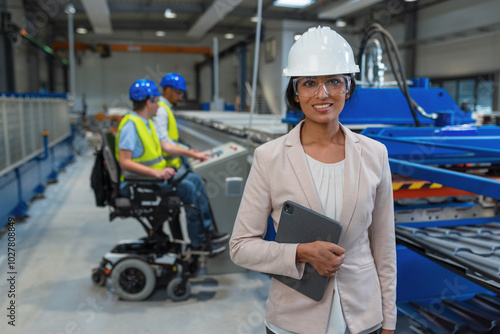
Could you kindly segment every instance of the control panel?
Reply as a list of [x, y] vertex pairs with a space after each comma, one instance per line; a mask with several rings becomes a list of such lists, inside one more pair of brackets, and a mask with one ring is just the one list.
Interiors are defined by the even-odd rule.
[[[249, 164], [247, 160], [248, 150], [244, 147], [233, 142], [229, 142], [203, 152], [210, 153], [210, 157], [203, 162], [192, 159], [188, 160], [192, 170], [201, 177], [205, 185], [205, 190], [210, 203], [218, 230], [222, 232], [231, 234], [239, 207], [244, 187], [249, 171]], [[207, 274], [213, 274], [228, 273], [242, 271], [242, 268], [233, 264], [229, 257], [228, 250], [224, 254], [207, 260]]]
[[193, 171], [195, 171], [201, 168], [207, 168], [207, 166], [215, 165], [226, 162], [233, 159], [238, 156], [247, 155], [247, 149], [242, 146], [237, 144], [233, 142], [228, 142], [228, 143], [218, 146], [204, 152], [210, 154], [209, 158], [203, 162], [195, 159], [189, 159], [188, 161], [190, 166]]

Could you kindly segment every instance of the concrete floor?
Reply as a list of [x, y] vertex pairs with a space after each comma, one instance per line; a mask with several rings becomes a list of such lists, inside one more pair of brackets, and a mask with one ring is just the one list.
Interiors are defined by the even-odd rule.
[[[16, 224], [15, 293], [16, 318], [14, 327], [8, 324], [7, 309], [12, 298], [7, 298], [9, 287], [6, 283], [7, 269], [7, 238], [5, 234], [0, 238], [0, 307], [1, 311], [0, 333], [44, 334], [157, 333], [210, 333], [226, 334], [243, 333], [264, 333], [264, 303], [268, 294], [269, 276], [260, 273], [250, 272], [205, 276], [201, 276], [193, 282], [191, 299], [183, 302], [167, 301], [165, 289], [158, 289], [147, 301], [133, 302], [122, 301], [105, 288], [94, 285], [90, 277], [91, 269], [97, 266], [102, 256], [120, 240], [141, 237], [144, 233], [139, 224], [132, 219], [117, 219], [112, 223], [108, 223], [108, 209], [96, 207], [89, 183], [90, 172], [93, 164], [93, 155], [88, 154], [78, 157], [76, 162], [59, 175], [59, 183], [47, 186], [44, 199], [35, 200], [30, 206], [27, 221]], [[397, 333], [410, 333], [407, 321], [401, 317]]]

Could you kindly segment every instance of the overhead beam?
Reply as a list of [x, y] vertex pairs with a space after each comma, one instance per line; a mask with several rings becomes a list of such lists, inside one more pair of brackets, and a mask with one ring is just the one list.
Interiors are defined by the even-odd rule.
[[318, 17], [323, 19], [327, 18], [334, 19], [342, 17], [353, 13], [373, 5], [383, 0], [349, 0], [339, 5], [335, 5], [329, 8], [322, 11], [318, 14]]
[[[168, 26], [158, 21], [150, 21], [146, 23], [142, 21], [130, 21], [126, 22], [116, 22], [112, 25], [115, 32], [120, 31], [134, 30], [138, 31], [151, 30], [182, 31], [186, 31], [190, 28], [190, 24], [181, 22], [169, 24]], [[235, 26], [217, 25], [211, 31], [215, 33], [226, 33], [230, 31], [238, 35], [247, 35], [255, 31], [255, 29]], [[61, 31], [67, 26], [66, 22], [60, 21], [54, 24], [55, 31]], [[87, 27], [87, 20], [75, 20], [75, 26]], [[177, 38], [182, 38], [189, 42], [195, 39], [186, 39], [184, 35], [178, 35]]]
[[215, 0], [212, 4], [204, 13], [195, 23], [187, 33], [187, 36], [190, 37], [199, 38], [203, 36], [214, 26], [237, 7], [243, 0], [232, 0], [230, 3], [226, 0]]
[[[200, 47], [178, 46], [150, 45], [128, 44], [109, 44], [110, 51], [119, 52], [138, 52], [161, 53], [173, 53], [196, 54], [203, 54], [211, 56], [211, 49], [208, 47]], [[97, 47], [89, 43], [74, 43], [75, 50], [93, 50]], [[68, 50], [68, 42], [53, 42], [53, 50]]]
[[[304, 20], [329, 22], [333, 22], [333, 20], [329, 18], [320, 18], [315, 14], [303, 14], [298, 10], [293, 13], [265, 11], [262, 14], [263, 19], [272, 19], [281, 20], [285, 19], [296, 20]], [[143, 7], [133, 4], [110, 4], [109, 6], [111, 13], [117, 14], [136, 13], [139, 11], [143, 13], [154, 13], [163, 12], [165, 9], [165, 5], [153, 4], [147, 7]], [[207, 10], [203, 5], [175, 3], [168, 6], [172, 11], [178, 14], [198, 14], [203, 13]], [[234, 16], [250, 18], [256, 15], [256, 11], [250, 8], [234, 7], [229, 15]], [[78, 12], [84, 10], [79, 4], [75, 4], [75, 8]], [[240, 0], [225, 0], [226, 3], [233, 3]], [[75, 21], [77, 18], [75, 14], [75, 16]]]
[[112, 34], [112, 28], [110, 16], [110, 11], [107, 0], [81, 0], [93, 29], [94, 33], [99, 34]]

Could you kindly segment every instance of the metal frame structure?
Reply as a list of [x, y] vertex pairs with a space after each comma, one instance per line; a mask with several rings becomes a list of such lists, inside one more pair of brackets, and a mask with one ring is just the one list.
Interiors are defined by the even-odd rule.
[[500, 184], [498, 180], [434, 166], [447, 166], [467, 163], [485, 167], [500, 163], [500, 127], [492, 127], [478, 128], [470, 126], [451, 126], [453, 127], [436, 128], [432, 127], [426, 128], [395, 127], [389, 128], [366, 128], [362, 133], [385, 144], [389, 152], [389, 160], [392, 172], [396, 174], [411, 177], [416, 179], [430, 181], [469, 192], [494, 198], [500, 200]]
[[[492, 233], [488, 230], [488, 242], [481, 238], [481, 233], [500, 222], [499, 201], [500, 197], [500, 127], [493, 126], [477, 127], [469, 125], [454, 125], [442, 127], [368, 127], [361, 133], [385, 144], [388, 150], [390, 167], [393, 175], [409, 178], [403, 196], [396, 196], [401, 185], [393, 186], [395, 197], [399, 200], [406, 197], [409, 201], [403, 205], [395, 205], [398, 264], [398, 309], [410, 318], [418, 333], [457, 333], [464, 332], [486, 333], [493, 328], [497, 329], [498, 316], [490, 306], [500, 302], [500, 256], [496, 254], [500, 248], [499, 229]], [[486, 254], [474, 254], [474, 244], [493, 246]], [[426, 199], [437, 198], [436, 202], [423, 203], [415, 200], [411, 188], [418, 190], [418, 194]], [[398, 212], [429, 212], [422, 215], [415, 214], [415, 219], [406, 214], [398, 223]], [[479, 233], [466, 240], [461, 233], [470, 229], [476, 229]], [[466, 197], [464, 202], [450, 200], [453, 193]], [[485, 209], [478, 199], [490, 198], [490, 207]], [[475, 208], [469, 216], [458, 213]], [[437, 231], [442, 234], [435, 238], [428, 237]], [[435, 189], [449, 188], [436, 195]], [[453, 215], [444, 215], [445, 210]]]

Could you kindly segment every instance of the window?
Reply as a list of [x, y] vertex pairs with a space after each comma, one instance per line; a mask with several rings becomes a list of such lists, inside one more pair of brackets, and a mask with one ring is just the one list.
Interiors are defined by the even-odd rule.
[[431, 80], [433, 87], [441, 87], [446, 89], [446, 90], [462, 109], [469, 108], [469, 110], [484, 113], [489, 113], [499, 108], [495, 105], [494, 98], [496, 93], [495, 90], [495, 74], [486, 74], [477, 76], [454, 78], [449, 78], [443, 79], [437, 78]]

